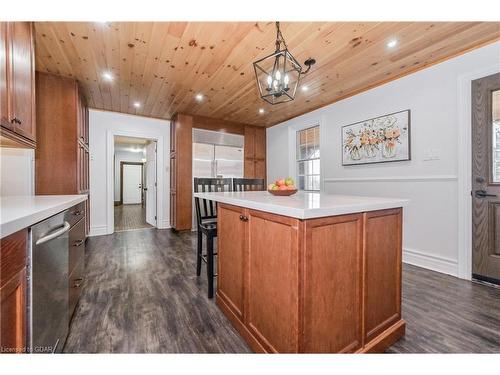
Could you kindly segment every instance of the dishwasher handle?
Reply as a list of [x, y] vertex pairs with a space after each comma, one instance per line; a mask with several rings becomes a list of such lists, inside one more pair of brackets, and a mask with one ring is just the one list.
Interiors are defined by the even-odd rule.
[[66, 221], [65, 221], [63, 226], [60, 228], [41, 238], [36, 241], [36, 245], [40, 245], [60, 236], [70, 230], [70, 224]]

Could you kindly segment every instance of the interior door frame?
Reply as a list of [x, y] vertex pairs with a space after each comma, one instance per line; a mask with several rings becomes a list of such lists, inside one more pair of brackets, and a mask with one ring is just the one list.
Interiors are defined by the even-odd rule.
[[457, 84], [458, 93], [457, 97], [458, 119], [458, 145], [457, 172], [458, 187], [457, 185], [458, 199], [457, 203], [458, 209], [458, 229], [457, 233], [458, 241], [457, 277], [468, 280], [472, 280], [472, 198], [471, 194], [472, 188], [472, 105], [472, 97], [471, 93], [473, 80], [483, 78], [500, 72], [498, 65], [494, 64], [485, 68], [474, 71], [470, 73], [459, 76]]
[[146, 128], [140, 131], [111, 129], [107, 130], [106, 137], [106, 228], [106, 234], [114, 234], [114, 152], [115, 154], [114, 139], [115, 136], [125, 136], [139, 138], [143, 138], [157, 142], [157, 192], [162, 192], [157, 194], [156, 204], [157, 220], [157, 229], [165, 229], [170, 227], [169, 208], [169, 202], [167, 198], [165, 211], [163, 210], [164, 202], [164, 192], [170, 191], [169, 176], [170, 170], [167, 165], [170, 140], [169, 136], [170, 132], [165, 135], [161, 135], [157, 130], [150, 129]]
[[123, 166], [126, 165], [140, 165], [141, 167], [141, 205], [145, 204], [144, 203], [144, 164], [146, 163], [140, 162], [120, 161], [120, 205], [123, 205]]

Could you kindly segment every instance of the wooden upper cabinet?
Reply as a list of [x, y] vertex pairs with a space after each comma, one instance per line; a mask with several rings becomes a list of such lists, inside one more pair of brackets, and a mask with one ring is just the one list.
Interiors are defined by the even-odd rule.
[[80, 88], [76, 82], [75, 82], [77, 93], [77, 120], [78, 128], [77, 126], [78, 135], [78, 140], [83, 144], [88, 146], [89, 142], [89, 131], [88, 112], [88, 108], [85, 97], [84, 97]]
[[0, 124], [6, 128], [13, 129], [13, 124], [10, 123], [8, 116], [8, 86], [7, 63], [7, 56], [8, 52], [7, 47], [7, 23], [2, 22], [4, 23], [0, 23]]
[[251, 126], [245, 126], [244, 143], [244, 155], [246, 159], [249, 158], [253, 159], [255, 156], [255, 127]]
[[35, 147], [36, 133], [35, 110], [34, 36], [33, 31], [33, 24], [29, 22], [0, 23], [0, 110], [2, 143], [4, 138], [10, 139], [19, 147]]
[[245, 126], [244, 145], [244, 176], [247, 178], [259, 178], [266, 179], [266, 129], [261, 127], [251, 126]]
[[261, 127], [255, 129], [254, 153], [254, 157], [257, 159], [265, 159], [266, 157], [266, 129]]
[[10, 63], [11, 77], [11, 85], [10, 89], [11, 95], [11, 110], [13, 117], [16, 121], [16, 133], [17, 133], [31, 140], [35, 141], [35, 118], [34, 53], [33, 30], [32, 23], [26, 22], [13, 22], [9, 24], [10, 44], [11, 42], [10, 53], [11, 59]]

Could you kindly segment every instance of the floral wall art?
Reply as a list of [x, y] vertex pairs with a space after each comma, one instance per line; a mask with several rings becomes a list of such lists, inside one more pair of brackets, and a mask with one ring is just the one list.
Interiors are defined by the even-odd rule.
[[343, 150], [342, 165], [354, 165], [395, 161], [410, 160], [410, 110], [406, 110], [351, 124], [342, 127], [342, 144]]

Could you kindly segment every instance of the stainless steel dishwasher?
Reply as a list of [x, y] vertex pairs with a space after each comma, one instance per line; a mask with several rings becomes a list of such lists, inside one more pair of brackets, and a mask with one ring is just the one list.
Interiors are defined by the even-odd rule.
[[70, 224], [65, 220], [66, 210], [31, 227], [31, 235], [32, 241], [30, 266], [30, 288], [29, 297], [30, 301], [28, 314], [30, 323], [29, 324], [30, 349], [32, 353], [57, 353], [62, 351], [68, 331], [68, 249]]

